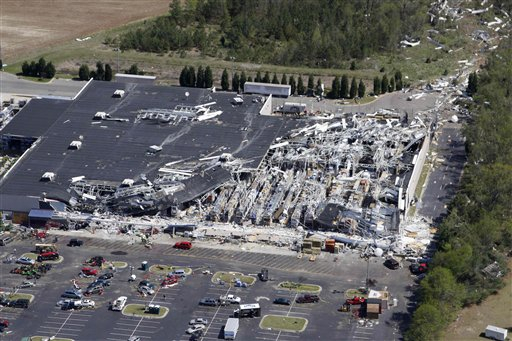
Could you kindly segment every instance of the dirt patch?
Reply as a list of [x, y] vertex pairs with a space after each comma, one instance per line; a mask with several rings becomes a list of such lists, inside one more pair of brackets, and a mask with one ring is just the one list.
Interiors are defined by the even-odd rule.
[[0, 12], [0, 29], [2, 57], [5, 63], [11, 57], [17, 56], [42, 48], [53, 46], [63, 42], [86, 37], [96, 32], [115, 27], [134, 21], [166, 13], [169, 7], [170, 0], [144, 0], [143, 4], [135, 1], [107, 0], [74, 1], [62, 0], [42, 1], [38, 0], [2, 0]]
[[[453, 340], [483, 340], [479, 336], [485, 329], [488, 324], [507, 329], [512, 327], [511, 319], [512, 313], [512, 273], [509, 273], [505, 279], [506, 285], [498, 294], [488, 297], [482, 304], [473, 306], [462, 310], [456, 322], [452, 323], [447, 330], [443, 338], [444, 341]], [[512, 268], [512, 261], [509, 261], [509, 268]]]

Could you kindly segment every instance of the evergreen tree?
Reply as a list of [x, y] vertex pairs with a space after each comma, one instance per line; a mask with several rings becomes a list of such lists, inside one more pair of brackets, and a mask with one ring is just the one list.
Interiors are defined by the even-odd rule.
[[365, 96], [365, 92], [366, 90], [364, 82], [361, 80], [363, 79], [361, 79], [358, 86], [358, 96], [359, 98], [363, 98]]
[[342, 75], [340, 86], [340, 98], [348, 98], [349, 96], [349, 83], [347, 75], [343, 74], [345, 75]]
[[187, 86], [190, 87], [194, 87], [196, 84], [196, 77], [195, 68], [192, 66], [190, 66], [189, 69], [187, 82]]
[[264, 76], [262, 80], [263, 83], [270, 83], [270, 76], [268, 71], [266, 71]]
[[212, 88], [213, 86], [213, 76], [211, 68], [208, 65], [205, 69], [205, 77], [204, 75], [205, 83], [205, 87], [208, 88]]
[[128, 70], [126, 72], [127, 74], [131, 74], [138, 75], [139, 73], [138, 65], [136, 64], [132, 64]]
[[307, 86], [308, 92], [313, 90], [314, 88], [314, 79], [313, 75], [309, 75], [308, 79], [308, 83]]
[[397, 70], [395, 73], [394, 77], [395, 81], [395, 88], [397, 91], [402, 90], [403, 86], [402, 78], [402, 74], [401, 71]]
[[247, 78], [247, 82], [253, 82], [252, 76], [249, 75]]
[[22, 75], [24, 76], [28, 76], [30, 75], [30, 71], [31, 71], [29, 63], [26, 61], [24, 61], [22, 65]]
[[280, 84], [276, 74], [275, 72], [273, 76], [271, 83], [272, 81], [272, 84]]
[[299, 75], [298, 81], [297, 90], [298, 95], [304, 95], [306, 91], [304, 85], [303, 81], [301, 76]]
[[381, 85], [381, 93], [383, 94], [387, 92], [389, 85], [388, 79], [386, 74], [384, 74], [382, 78]]
[[79, 69], [79, 73], [78, 73], [80, 81], [81, 80], [89, 80], [90, 74], [89, 68], [88, 65], [84, 64], [82, 64]]
[[389, 92], [393, 92], [395, 89], [395, 81], [394, 77], [391, 77], [389, 81], [388, 93]]
[[201, 64], [198, 68], [195, 87], [196, 86], [198, 88], [203, 88], [205, 87], [204, 70]]
[[38, 76], [38, 65], [35, 61], [31, 61], [30, 66], [29, 76], [36, 77]]
[[221, 87], [223, 91], [225, 91], [229, 90], [229, 77], [228, 73], [226, 69], [224, 69], [222, 73], [221, 80]]
[[244, 86], [245, 82], [246, 84], [247, 78], [245, 72], [246, 71], [242, 71], [240, 78], [240, 88], [243, 92]]
[[113, 77], [113, 71], [110, 65], [111, 64], [106, 64], [105, 67], [105, 81], [111, 81]]
[[96, 72], [95, 70], [91, 70], [89, 76], [90, 78], [88, 79], [96, 79]]
[[323, 96], [323, 92], [321, 80], [322, 79], [318, 78], [317, 83], [315, 88], [315, 92], [317, 96]]
[[254, 81], [257, 82], [261, 83], [262, 81], [262, 79], [260, 71], [257, 72], [257, 73]]
[[297, 85], [294, 77], [293, 75], [291, 76], [290, 76], [289, 80], [289, 84], [291, 88], [291, 95], [295, 95], [297, 89]]
[[240, 88], [240, 80], [239, 76], [237, 72], [235, 72], [232, 79], [232, 89], [233, 91], [238, 92]]
[[470, 96], [474, 95], [477, 91], [478, 87], [478, 77], [476, 73], [477, 72], [474, 72], [470, 74], [468, 80], [468, 85], [466, 91]]
[[286, 74], [283, 74], [281, 79], [281, 83], [280, 84], [284, 85], [288, 84], [287, 79], [287, 78]]
[[381, 82], [379, 77], [377, 75], [374, 79], [373, 86], [373, 93], [376, 95], [380, 95], [381, 91]]
[[50, 79], [54, 77], [56, 73], [56, 70], [52, 62], [48, 62], [50, 63], [46, 64], [43, 74], [45, 75], [45, 77]]
[[105, 72], [104, 67], [102, 62], [98, 61], [96, 64], [96, 80], [105, 80]]
[[350, 70], [355, 70], [356, 69], [356, 65], [355, 61], [352, 61], [350, 65]]
[[183, 87], [187, 85], [188, 75], [188, 66], [185, 66], [182, 70], [180, 74], [179, 81], [180, 86], [182, 86]]
[[45, 72], [46, 66], [46, 62], [44, 58], [42, 57], [41, 57], [36, 65], [35, 77], [36, 76], [42, 78], [46, 77], [45, 76], [44, 74]]
[[0, 59], [0, 70], [3, 70], [3, 61], [4, 60]]
[[350, 91], [350, 98], [352, 99], [356, 97], [357, 93], [357, 83], [355, 77], [354, 77], [351, 82]]
[[329, 98], [334, 99], [335, 99], [339, 98], [340, 90], [340, 81], [338, 76], [336, 76], [333, 80], [332, 82], [331, 91], [329, 94]]

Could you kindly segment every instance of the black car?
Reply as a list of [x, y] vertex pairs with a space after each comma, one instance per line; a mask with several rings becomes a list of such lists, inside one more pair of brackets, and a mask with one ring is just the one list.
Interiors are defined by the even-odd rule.
[[319, 296], [315, 295], [305, 294], [305, 295], [298, 297], [296, 300], [297, 303], [314, 303], [319, 302]]
[[100, 286], [106, 287], [111, 285], [111, 281], [107, 279], [101, 279], [99, 278], [93, 282], [89, 285], [89, 287]]
[[422, 274], [426, 272], [427, 272], [428, 267], [427, 263], [414, 263], [409, 266], [411, 273], [418, 275], [418, 274]]
[[395, 270], [399, 268], [400, 267], [400, 263], [395, 259], [393, 258], [389, 258], [385, 260], [384, 265], [385, 266], [390, 269], [393, 270]]
[[30, 301], [29, 299], [15, 299], [17, 300], [10, 301], [8, 304], [9, 307], [18, 308], [28, 308]]
[[74, 301], [70, 301], [65, 303], [61, 306], [61, 310], [69, 310], [80, 309], [83, 307], [80, 305], [76, 305]]
[[273, 303], [275, 304], [284, 305], [291, 305], [291, 300], [286, 298], [281, 297], [279, 298], [274, 299]]
[[110, 279], [114, 277], [114, 273], [110, 272], [106, 272], [108, 273], [102, 274], [102, 275], [98, 277], [98, 279], [105, 280]]
[[210, 306], [216, 306], [220, 304], [219, 300], [212, 298], [204, 298], [200, 300], [199, 305]]
[[139, 282], [138, 286], [141, 287], [145, 286], [150, 288], [154, 290], [155, 290], [155, 285], [152, 283], [146, 280], [144, 280]]
[[73, 238], [72, 240], [71, 238], [68, 244], [68, 246], [73, 247], [77, 246], [78, 247], [82, 246], [83, 245], [83, 241], [78, 239]]
[[189, 341], [199, 341], [203, 335], [203, 330], [198, 330], [194, 332], [189, 339]]

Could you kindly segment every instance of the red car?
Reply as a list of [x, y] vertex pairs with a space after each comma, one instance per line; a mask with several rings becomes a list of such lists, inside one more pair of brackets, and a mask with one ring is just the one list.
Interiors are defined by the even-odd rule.
[[98, 274], [98, 270], [96, 269], [91, 268], [87, 267], [83, 267], [85, 268], [82, 268], [81, 273], [85, 276], [97, 276]]
[[363, 297], [355, 296], [351, 299], [347, 299], [346, 302], [346, 304], [353, 305], [359, 305], [364, 303], [366, 299]]
[[187, 250], [192, 248], [192, 243], [187, 241], [180, 241], [175, 243], [174, 248], [182, 249], [186, 249]]
[[9, 325], [10, 324], [8, 320], [4, 319], [1, 319], [0, 322], [0, 328], [7, 328]]
[[39, 261], [40, 262], [48, 260], [55, 260], [59, 259], [59, 254], [56, 252], [44, 252], [39, 255], [38, 254], [37, 261]]

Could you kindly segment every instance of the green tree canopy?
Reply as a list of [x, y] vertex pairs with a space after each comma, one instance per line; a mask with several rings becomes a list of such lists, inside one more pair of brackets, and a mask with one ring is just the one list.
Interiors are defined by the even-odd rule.
[[365, 96], [366, 88], [364, 83], [361, 79], [358, 85], [358, 96], [359, 98], [363, 98]]
[[377, 75], [374, 79], [373, 86], [373, 91], [375, 95], [380, 95], [381, 91], [381, 82], [379, 77]]
[[212, 88], [213, 86], [213, 74], [211, 68], [208, 66], [206, 66], [205, 71], [205, 87], [208, 88]]
[[106, 64], [105, 67], [105, 81], [111, 81], [113, 77], [113, 71], [110, 65], [111, 64]]
[[226, 69], [224, 69], [222, 73], [221, 80], [221, 86], [222, 90], [227, 91], [229, 88], [229, 78], [228, 73]]
[[302, 77], [299, 75], [297, 87], [297, 91], [298, 95], [304, 95], [306, 91], [306, 89], [305, 89]]
[[87, 64], [82, 64], [79, 69], [79, 79], [82, 80], [89, 80], [90, 74], [90, 72], [89, 68]]
[[289, 84], [291, 89], [291, 95], [295, 95], [295, 94], [297, 90], [297, 86], [294, 76], [292, 76], [294, 75], [290, 76], [289, 80]]
[[358, 86], [355, 77], [353, 77], [351, 82], [350, 91], [350, 98], [352, 99], [356, 97], [357, 93]]
[[349, 98], [349, 81], [347, 75], [343, 74], [345, 75], [342, 75], [340, 86], [340, 98]]

